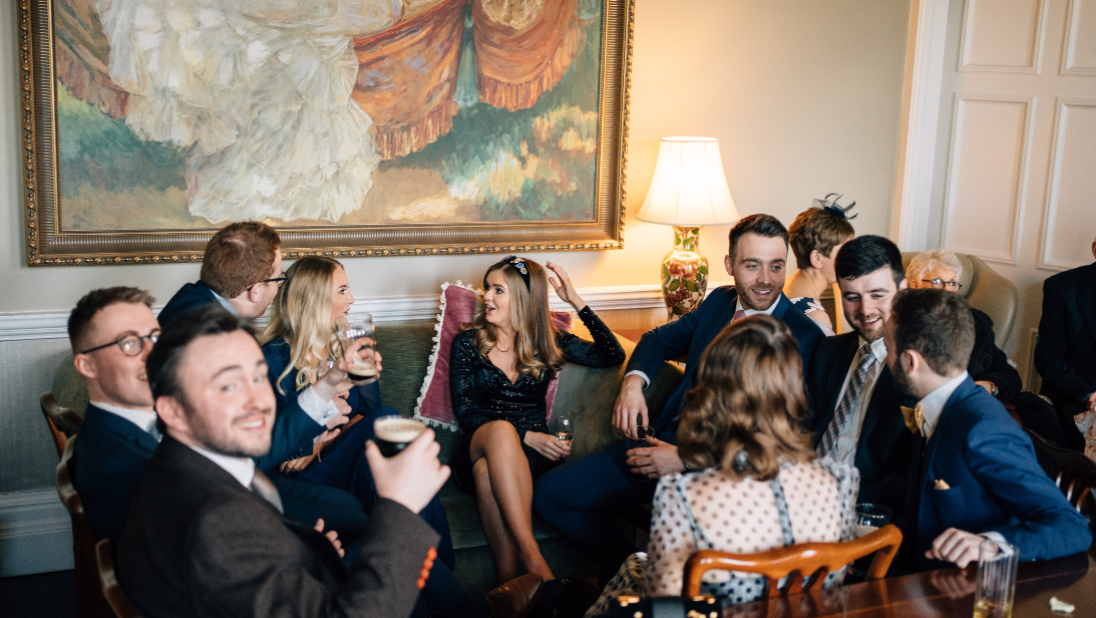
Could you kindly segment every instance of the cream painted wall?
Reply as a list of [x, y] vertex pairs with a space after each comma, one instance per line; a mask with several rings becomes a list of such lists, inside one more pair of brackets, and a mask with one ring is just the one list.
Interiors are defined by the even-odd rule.
[[[888, 233], [910, 0], [637, 0], [629, 156], [626, 247], [623, 251], [541, 254], [536, 259], [557, 261], [570, 271], [578, 287], [657, 284], [657, 265], [671, 244], [671, 229], [635, 221], [654, 167], [660, 136], [692, 134], [718, 137], [731, 190], [741, 213], [769, 212], [788, 222], [814, 198], [837, 190], [858, 201], [858, 233]], [[163, 303], [181, 284], [197, 279], [197, 265], [26, 268], [24, 255], [18, 83], [14, 2], [0, 16], [0, 203], [0, 314], [69, 309], [89, 288], [122, 283], [146, 287]], [[476, 280], [495, 256], [363, 258], [347, 261], [348, 275], [358, 297], [395, 297], [433, 293], [442, 280]], [[704, 229], [701, 248], [717, 264], [725, 252], [727, 227]], [[728, 279], [718, 268], [713, 280]]]

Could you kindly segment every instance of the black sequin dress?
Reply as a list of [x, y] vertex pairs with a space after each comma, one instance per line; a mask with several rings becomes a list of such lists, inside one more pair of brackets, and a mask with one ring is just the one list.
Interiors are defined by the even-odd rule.
[[[512, 384], [506, 374], [478, 351], [474, 343], [474, 329], [458, 334], [453, 341], [450, 362], [450, 389], [456, 418], [464, 435], [452, 462], [457, 486], [470, 493], [474, 489], [470, 448], [471, 438], [478, 428], [492, 421], [503, 420], [510, 422], [517, 431], [534, 479], [560, 463], [551, 461], [523, 442], [525, 434], [530, 431], [548, 433], [546, 399], [552, 372], [543, 371], [539, 380], [527, 373], [520, 374]], [[625, 360], [624, 351], [613, 334], [587, 305], [577, 314], [592, 335], [594, 342], [583, 340], [571, 333], [560, 331], [556, 341], [567, 362], [597, 368], [617, 366]]]

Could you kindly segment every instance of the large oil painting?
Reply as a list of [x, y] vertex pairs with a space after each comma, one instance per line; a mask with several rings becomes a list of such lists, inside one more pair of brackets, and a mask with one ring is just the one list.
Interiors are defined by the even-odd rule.
[[289, 256], [312, 252], [344, 256], [620, 248], [621, 241], [632, 9], [628, 0], [19, 0], [28, 265], [189, 261], [198, 259], [206, 238], [231, 221], [263, 220], [278, 228]]

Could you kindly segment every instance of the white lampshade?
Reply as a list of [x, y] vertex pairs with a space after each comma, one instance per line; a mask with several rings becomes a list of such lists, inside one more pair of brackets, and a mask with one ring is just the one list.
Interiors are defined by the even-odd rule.
[[640, 221], [686, 227], [732, 224], [738, 221], [740, 217], [729, 191], [721, 160], [717, 139], [698, 137], [662, 137], [654, 176], [643, 205], [637, 216]]

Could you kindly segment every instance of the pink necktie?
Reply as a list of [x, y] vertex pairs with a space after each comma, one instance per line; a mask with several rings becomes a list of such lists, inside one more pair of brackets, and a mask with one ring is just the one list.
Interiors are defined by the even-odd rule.
[[739, 308], [734, 314], [732, 318], [731, 323], [733, 324], [745, 318], [746, 316], [745, 311]]

